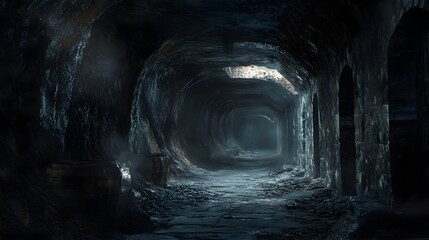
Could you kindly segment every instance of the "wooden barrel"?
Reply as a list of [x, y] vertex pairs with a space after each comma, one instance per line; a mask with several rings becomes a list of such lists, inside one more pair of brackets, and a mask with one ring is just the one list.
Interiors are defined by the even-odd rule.
[[139, 171], [142, 175], [156, 186], [165, 187], [167, 186], [167, 184], [169, 173], [169, 165], [168, 160], [166, 156], [161, 154], [156, 154], [148, 156], [147, 156], [140, 162], [140, 166], [138, 167]]
[[160, 155], [152, 155], [151, 157], [151, 161], [153, 164], [152, 181], [157, 185], [162, 187], [166, 187], [167, 186], [169, 171], [169, 167], [168, 160], [164, 155], [158, 154]]

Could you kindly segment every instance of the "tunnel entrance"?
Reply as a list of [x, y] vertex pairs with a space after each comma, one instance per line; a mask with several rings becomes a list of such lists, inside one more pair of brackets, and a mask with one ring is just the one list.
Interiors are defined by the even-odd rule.
[[339, 85], [339, 111], [340, 133], [340, 159], [341, 169], [342, 191], [344, 195], [356, 195], [356, 156], [355, 135], [354, 112], [354, 85], [352, 71], [349, 66], [345, 66], [340, 76]]
[[314, 154], [313, 158], [314, 170], [314, 178], [319, 178], [321, 174], [320, 171], [320, 158], [319, 137], [319, 113], [318, 98], [317, 94], [314, 94], [313, 99], [313, 135]]
[[429, 14], [423, 10], [415, 8], [405, 14], [399, 23], [390, 40], [388, 62], [389, 87], [388, 92], [389, 99], [390, 151], [391, 170], [393, 201], [393, 206], [399, 206], [406, 201], [417, 201], [427, 199], [429, 195], [428, 166], [428, 104], [427, 91], [428, 79], [427, 66]]

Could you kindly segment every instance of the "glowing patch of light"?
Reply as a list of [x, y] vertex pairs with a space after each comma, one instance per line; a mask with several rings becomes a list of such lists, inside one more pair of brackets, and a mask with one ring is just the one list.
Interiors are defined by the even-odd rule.
[[122, 185], [121, 190], [124, 191], [129, 190], [127, 189], [131, 188], [131, 178], [130, 169], [127, 167], [123, 167], [123, 165], [120, 169], [122, 177]]
[[280, 84], [284, 87], [291, 93], [294, 95], [298, 95], [298, 93], [295, 89], [293, 85], [276, 69], [272, 69], [262, 66], [249, 65], [251, 66], [226, 67], [224, 70], [229, 76], [231, 78], [255, 79], [267, 81], [272, 81]]
[[255, 116], [261, 117], [266, 119], [272, 123], [276, 122], [275, 121], [267, 116], [265, 115], [257, 115]]
[[238, 43], [234, 43], [234, 47], [243, 48], [248, 48], [270, 50], [277, 50], [275, 51], [281, 50], [277, 46], [265, 43], [251, 42], [236, 42]]
[[127, 180], [131, 180], [131, 177], [129, 168], [125, 167], [122, 167], [120, 170], [122, 174], [123, 179]]

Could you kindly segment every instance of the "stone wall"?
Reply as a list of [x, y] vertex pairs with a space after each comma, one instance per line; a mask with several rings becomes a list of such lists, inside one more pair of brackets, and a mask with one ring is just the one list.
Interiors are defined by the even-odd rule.
[[387, 60], [389, 42], [390, 38], [402, 16], [411, 8], [418, 7], [428, 10], [429, 1], [384, 0], [386, 1], [377, 1], [369, 6], [361, 6], [359, 10], [360, 31], [356, 38], [346, 50], [336, 56], [329, 66], [322, 71], [316, 82], [315, 91], [319, 95], [320, 123], [320, 151], [322, 162], [322, 175], [333, 189], [341, 191], [341, 176], [339, 136], [338, 82], [343, 68], [347, 65], [351, 67], [353, 74], [355, 89], [355, 109], [354, 118], [356, 129], [355, 133], [356, 141], [357, 169], [357, 191], [358, 195], [378, 197], [387, 203], [391, 203], [391, 187], [389, 149], [389, 121]]

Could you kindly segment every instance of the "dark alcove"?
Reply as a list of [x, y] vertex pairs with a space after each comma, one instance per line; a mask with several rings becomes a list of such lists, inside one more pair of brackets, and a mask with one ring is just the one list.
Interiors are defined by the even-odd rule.
[[393, 205], [399, 206], [405, 201], [420, 201], [428, 197], [428, 142], [428, 115], [427, 89], [427, 59], [427, 39], [429, 15], [423, 10], [415, 8], [410, 10], [403, 16], [390, 40], [388, 62], [389, 88], [388, 92], [389, 96], [390, 154], [393, 200]]
[[314, 137], [313, 135], [314, 147], [314, 159], [313, 157], [314, 165], [314, 178], [319, 178], [320, 176], [320, 159], [319, 138], [319, 112], [318, 99], [317, 94], [314, 94], [313, 99], [313, 131]]
[[340, 132], [340, 155], [341, 171], [342, 191], [344, 195], [356, 195], [356, 156], [355, 135], [354, 112], [354, 85], [351, 67], [347, 66], [342, 71], [339, 82], [339, 110]]

